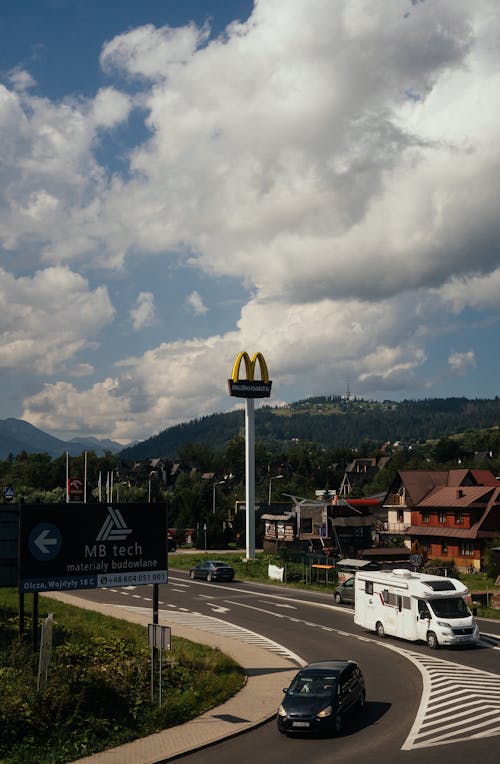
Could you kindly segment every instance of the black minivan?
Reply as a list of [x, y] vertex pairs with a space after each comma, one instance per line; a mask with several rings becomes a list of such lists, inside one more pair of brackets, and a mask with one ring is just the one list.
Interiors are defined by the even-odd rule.
[[285, 696], [278, 710], [277, 723], [279, 731], [283, 733], [318, 732], [333, 732], [338, 734], [342, 731], [344, 715], [355, 709], [361, 710], [364, 706], [366, 695], [364, 679], [359, 666], [354, 660], [332, 660], [311, 663], [299, 671], [288, 688], [284, 689]]

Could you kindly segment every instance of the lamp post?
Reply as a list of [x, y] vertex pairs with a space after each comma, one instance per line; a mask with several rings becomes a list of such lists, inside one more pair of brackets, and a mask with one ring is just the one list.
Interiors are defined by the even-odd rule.
[[269, 508], [271, 505], [272, 482], [272, 480], [277, 479], [281, 479], [285, 476], [281, 474], [279, 474], [275, 476], [270, 476], [269, 481], [268, 503]]
[[225, 484], [227, 482], [224, 480], [220, 481], [218, 481], [213, 483], [213, 513], [215, 516], [216, 510], [216, 487], [219, 485]]

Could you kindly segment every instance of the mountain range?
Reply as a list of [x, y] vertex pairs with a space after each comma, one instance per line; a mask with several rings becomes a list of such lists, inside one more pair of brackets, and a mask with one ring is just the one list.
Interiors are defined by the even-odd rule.
[[[463, 433], [467, 430], [484, 430], [495, 427], [492, 436], [496, 438], [500, 417], [500, 398], [486, 399], [451, 398], [377, 402], [343, 397], [323, 396], [303, 400], [280, 407], [265, 406], [255, 410], [255, 439], [271, 447], [286, 448], [296, 442], [312, 442], [326, 448], [360, 449], [368, 440], [374, 448], [399, 441], [408, 444], [444, 438]], [[146, 440], [123, 449], [119, 454], [123, 459], [175, 458], [179, 448], [194, 443], [205, 445], [208, 449], [223, 451], [229, 442], [236, 437], [245, 435], [244, 411], [214, 414], [171, 427]]]
[[66, 453], [72, 456], [77, 456], [86, 451], [92, 451], [98, 456], [102, 456], [107, 452], [115, 453], [123, 449], [123, 445], [108, 439], [99, 440], [93, 437], [81, 438], [74, 438], [69, 441], [64, 441], [48, 434], [37, 428], [26, 421], [20, 419], [10, 418], [5, 420], [0, 420], [0, 459], [7, 459], [11, 453], [15, 456], [24, 451], [28, 453], [48, 453], [51, 457], [56, 458]]
[[[322, 396], [306, 399], [280, 407], [265, 406], [255, 411], [255, 437], [259, 441], [282, 448], [300, 441], [313, 442], [325, 448], [359, 448], [368, 441], [376, 446], [396, 442], [413, 443], [454, 436], [469, 431], [490, 429], [495, 439], [500, 439], [500, 398], [490, 399], [451, 398], [377, 402], [333, 396]], [[54, 458], [67, 452], [74, 457], [91, 450], [99, 457], [108, 452], [119, 454], [123, 459], [176, 458], [178, 449], [189, 444], [205, 445], [209, 449], [222, 451], [232, 439], [245, 435], [244, 412], [240, 410], [213, 414], [168, 428], [145, 440], [124, 446], [112, 440], [86, 437], [63, 441], [44, 432], [23, 420], [12, 418], [0, 421], [0, 460], [21, 453], [47, 453]]]

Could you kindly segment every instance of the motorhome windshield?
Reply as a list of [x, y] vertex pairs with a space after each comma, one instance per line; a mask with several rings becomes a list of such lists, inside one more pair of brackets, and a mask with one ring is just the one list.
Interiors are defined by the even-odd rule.
[[462, 618], [470, 616], [471, 614], [464, 600], [460, 598], [446, 598], [427, 601], [437, 618]]

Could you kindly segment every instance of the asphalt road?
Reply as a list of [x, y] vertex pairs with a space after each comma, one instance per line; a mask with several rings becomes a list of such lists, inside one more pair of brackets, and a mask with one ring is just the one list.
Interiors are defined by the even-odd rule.
[[[307, 662], [330, 658], [352, 658], [359, 662], [365, 675], [368, 702], [361, 717], [349, 719], [342, 736], [328, 739], [290, 738], [278, 734], [274, 721], [240, 737], [182, 758], [186, 762], [209, 764], [222, 761], [259, 762], [317, 763], [335, 760], [346, 764], [382, 758], [387, 762], [417, 764], [425, 757], [426, 764], [442, 764], [466, 755], [485, 764], [497, 764], [500, 739], [500, 650], [493, 638], [486, 638], [474, 649], [442, 649], [432, 652], [426, 646], [389, 638], [383, 640], [358, 628], [353, 622], [352, 608], [334, 606], [331, 595], [294, 590], [240, 581], [224, 584], [190, 580], [187, 573], [170, 568], [168, 585], [159, 587], [163, 623], [170, 623], [175, 634], [175, 622], [195, 624], [209, 616], [214, 628], [227, 628], [227, 624], [235, 624], [275, 641]], [[152, 587], [133, 587], [114, 590], [104, 589], [78, 592], [89, 599], [133, 607], [152, 607]], [[500, 623], [480, 622], [481, 632], [497, 636], [500, 645]]]

